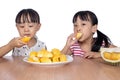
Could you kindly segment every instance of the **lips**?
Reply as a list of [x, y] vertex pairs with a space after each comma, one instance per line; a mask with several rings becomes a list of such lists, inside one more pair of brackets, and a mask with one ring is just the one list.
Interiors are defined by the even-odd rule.
[[24, 34], [24, 36], [30, 37], [30, 34]]

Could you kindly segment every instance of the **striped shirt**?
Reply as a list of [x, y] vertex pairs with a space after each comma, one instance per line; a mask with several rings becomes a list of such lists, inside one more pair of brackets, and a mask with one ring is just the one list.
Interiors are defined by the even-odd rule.
[[[72, 50], [73, 55], [84, 56], [85, 52], [86, 51], [83, 51], [80, 47], [79, 43], [77, 41], [76, 43], [71, 46], [70, 47], [71, 52]], [[102, 47], [104, 47], [105, 46], [105, 42], [103, 40]]]
[[73, 55], [75, 55], [84, 56], [84, 52], [80, 47], [79, 43], [77, 43], [73, 44], [70, 48], [71, 52], [72, 50]]

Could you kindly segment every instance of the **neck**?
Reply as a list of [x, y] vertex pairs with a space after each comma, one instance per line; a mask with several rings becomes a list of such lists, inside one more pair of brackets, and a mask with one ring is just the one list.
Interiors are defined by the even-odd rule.
[[83, 41], [84, 42], [79, 42], [79, 44], [81, 48], [82, 49], [87, 52], [90, 51], [91, 51], [91, 50], [93, 43], [93, 38], [91, 38], [91, 39]]
[[37, 41], [35, 37], [31, 38], [31, 39], [28, 44], [27, 44], [29, 48], [35, 45]]

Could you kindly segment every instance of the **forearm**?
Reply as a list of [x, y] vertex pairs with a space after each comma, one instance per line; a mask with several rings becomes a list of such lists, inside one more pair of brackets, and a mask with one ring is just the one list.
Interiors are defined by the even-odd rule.
[[62, 53], [67, 54], [71, 54], [71, 52], [69, 46], [65, 45], [63, 49], [61, 51]]
[[13, 49], [8, 43], [7, 45], [5, 45], [1, 47], [0, 48], [0, 57], [2, 57]]

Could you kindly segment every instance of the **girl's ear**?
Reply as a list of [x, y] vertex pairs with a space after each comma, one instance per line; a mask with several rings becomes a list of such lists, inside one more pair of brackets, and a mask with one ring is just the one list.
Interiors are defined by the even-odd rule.
[[97, 30], [97, 25], [93, 25], [95, 26], [92, 26], [92, 31], [94, 34]]
[[38, 24], [37, 29], [38, 32], [41, 27], [41, 24]]

